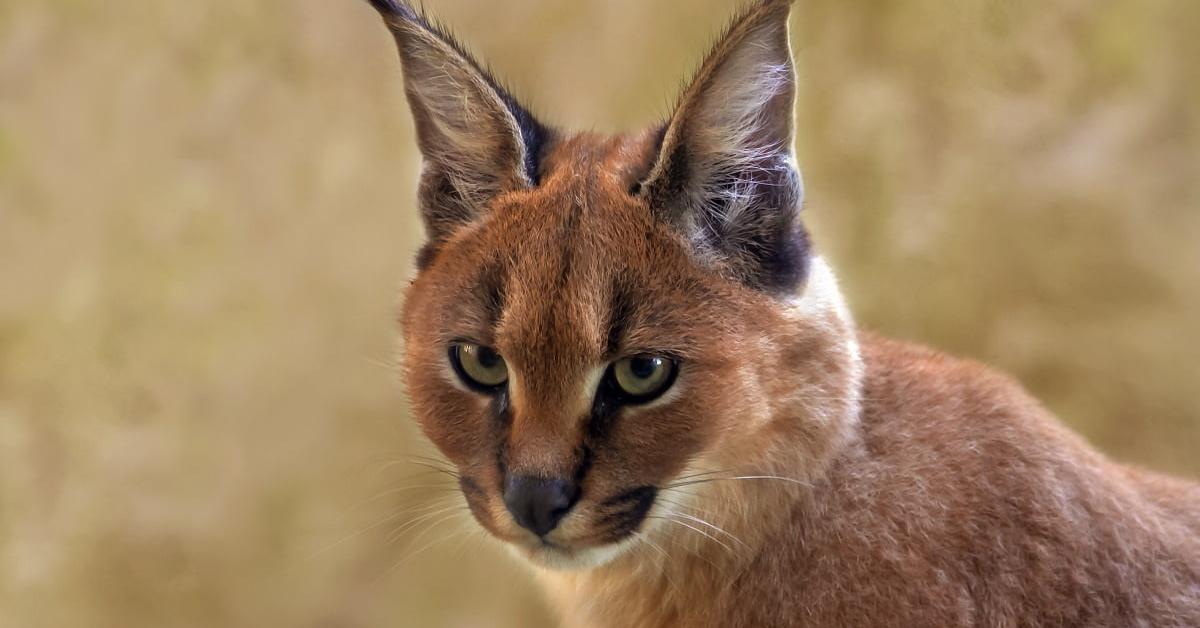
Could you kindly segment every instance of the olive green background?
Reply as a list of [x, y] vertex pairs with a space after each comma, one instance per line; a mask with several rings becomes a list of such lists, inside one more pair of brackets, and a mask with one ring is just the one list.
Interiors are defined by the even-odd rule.
[[[343, 0], [262, 1], [6, 0], [0, 7], [0, 628], [477, 626], [532, 627], [552, 622], [525, 570], [454, 509], [445, 479], [407, 460], [431, 453], [412, 425], [395, 371], [397, 298], [421, 238], [412, 207], [418, 163], [392, 42], [366, 3]], [[1200, 3], [1184, 0], [918, 0], [894, 1], [801, 0], [792, 24], [801, 79], [798, 150], [808, 186], [807, 218], [819, 248], [834, 262], [859, 321], [872, 328], [986, 361], [1013, 373], [1091, 442], [1117, 458], [1197, 478], [1200, 470], [1200, 85]], [[680, 83], [736, 4], [728, 0], [427, 0], [430, 9], [448, 23], [550, 123], [611, 131], [641, 126], [665, 115]]]

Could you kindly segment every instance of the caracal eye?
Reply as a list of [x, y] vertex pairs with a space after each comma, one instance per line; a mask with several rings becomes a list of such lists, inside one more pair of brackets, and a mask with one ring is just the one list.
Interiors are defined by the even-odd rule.
[[646, 402], [660, 395], [668, 389], [673, 382], [676, 368], [674, 361], [665, 357], [650, 355], [639, 355], [619, 360], [613, 364], [611, 374], [614, 382], [619, 390], [636, 402]]
[[474, 343], [461, 342], [450, 345], [450, 360], [460, 378], [471, 388], [485, 392], [493, 392], [508, 381], [507, 367], [502, 357], [494, 349]]

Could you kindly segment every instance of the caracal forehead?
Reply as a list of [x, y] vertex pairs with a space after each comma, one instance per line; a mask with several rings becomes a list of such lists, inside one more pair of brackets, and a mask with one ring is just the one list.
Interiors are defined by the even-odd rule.
[[[456, 235], [431, 264], [430, 272], [448, 278], [429, 282], [457, 287], [445, 306], [475, 327], [463, 331], [496, 345], [531, 390], [579, 380], [585, 373], [619, 353], [652, 348], [688, 355], [695, 349], [687, 341], [688, 331], [720, 314], [709, 314], [738, 289], [698, 270], [683, 238], [654, 218], [644, 204], [630, 194], [629, 189], [654, 146], [654, 134], [607, 137], [583, 134], [557, 143], [545, 157], [538, 187], [498, 197], [485, 219]], [[536, 391], [557, 397], [569, 391]]]

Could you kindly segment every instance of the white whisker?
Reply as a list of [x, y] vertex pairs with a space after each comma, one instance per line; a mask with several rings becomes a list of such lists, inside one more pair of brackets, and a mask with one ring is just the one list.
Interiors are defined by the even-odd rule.
[[459, 510], [467, 510], [467, 506], [463, 504], [452, 504], [435, 510], [426, 512], [407, 521], [401, 524], [395, 529], [390, 532], [386, 540], [388, 544], [393, 543], [402, 538], [404, 532], [417, 526], [433, 518], [447, 513], [451, 513], [450, 517], [457, 516]]
[[797, 479], [770, 475], [748, 475], [744, 476], [738, 476], [715, 478], [709, 478], [679, 482], [668, 485], [663, 488], [670, 489], [675, 489], [686, 486], [711, 482], [724, 481], [751, 480], [774, 480], [787, 482], [810, 488], [812, 488], [811, 484]]
[[459, 530], [450, 532], [410, 552], [404, 556], [383, 573], [378, 576], [376, 582], [382, 580], [391, 574], [404, 564], [429, 549], [439, 544], [461, 535], [469, 533], [472, 530], [466, 529]]
[[389, 515], [383, 519], [354, 532], [331, 544], [315, 551], [304, 559], [311, 560], [324, 553], [348, 541], [394, 520], [408, 513], [402, 511]]
[[654, 516], [649, 518], [655, 518], [665, 520], [685, 527], [698, 533], [724, 548], [732, 554], [738, 553], [730, 546], [719, 539], [713, 536], [702, 529], [691, 525], [684, 521], [679, 520], [669, 516]]
[[741, 545], [746, 549], [750, 549], [748, 545], [736, 536], [721, 528], [709, 522], [694, 516], [683, 513], [674, 512], [672, 516], [683, 517], [694, 522], [708, 527], [726, 536], [735, 542]]

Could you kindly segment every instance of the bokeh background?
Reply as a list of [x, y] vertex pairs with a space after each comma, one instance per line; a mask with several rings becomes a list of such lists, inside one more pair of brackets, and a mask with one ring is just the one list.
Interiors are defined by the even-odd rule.
[[[431, 453], [412, 427], [395, 370], [395, 305], [421, 236], [411, 207], [418, 164], [392, 42], [366, 3], [347, 0], [156, 2], [128, 0], [5, 0], [0, 6], [0, 628], [531, 626], [553, 625], [525, 570], [467, 523], [443, 477], [408, 460]], [[1200, 466], [1200, 4], [1191, 0], [801, 0], [792, 24], [801, 80], [799, 150], [808, 185], [808, 221], [864, 325], [986, 361], [1013, 373], [1091, 442], [1119, 459], [1197, 478]], [[663, 117], [681, 81], [736, 5], [731, 0], [427, 0], [428, 8], [456, 29], [549, 123], [618, 131]]]

